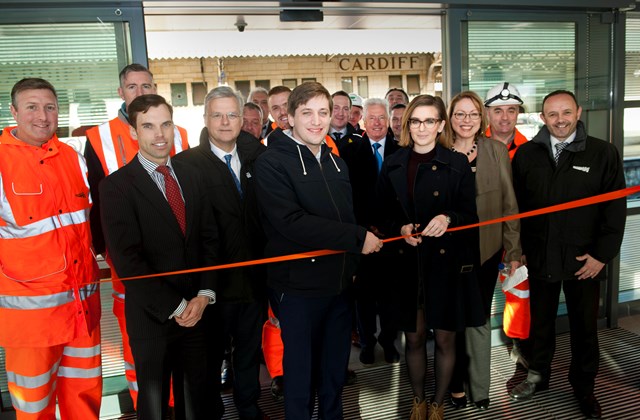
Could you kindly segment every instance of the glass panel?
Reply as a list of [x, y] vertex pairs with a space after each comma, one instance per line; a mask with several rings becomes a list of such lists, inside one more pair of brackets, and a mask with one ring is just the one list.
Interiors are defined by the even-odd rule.
[[[10, 91], [15, 83], [25, 77], [39, 77], [48, 80], [57, 90], [60, 110], [58, 136], [79, 151], [83, 151], [85, 142], [84, 131], [90, 127], [100, 124], [116, 116], [123, 100], [118, 96], [120, 66], [130, 61], [130, 46], [126, 40], [130, 40], [128, 25], [118, 22], [87, 23], [8, 24], [0, 26], [0, 127], [16, 124], [10, 112]], [[103, 283], [101, 287], [102, 315], [101, 322], [103, 378], [123, 375], [122, 349], [120, 332], [112, 310], [111, 283]], [[5, 370], [0, 369], [0, 390], [5, 398], [8, 394]], [[4, 366], [4, 353], [0, 348], [0, 366]]]
[[576, 39], [575, 22], [488, 22], [478, 21], [468, 23], [468, 79], [463, 87], [474, 91], [484, 98], [488, 90], [498, 83], [505, 80], [515, 84], [518, 88], [524, 101], [526, 111], [530, 113], [540, 112], [543, 96], [554, 90], [560, 89], [575, 90], [575, 79], [576, 57], [575, 51]]
[[342, 90], [349, 93], [353, 92], [353, 78], [351, 77], [343, 77], [342, 76], [341, 81]]
[[628, 14], [626, 22], [625, 47], [625, 101], [640, 100], [640, 14]]
[[80, 150], [84, 148], [84, 138], [69, 138], [75, 135], [82, 135], [86, 128], [99, 124], [115, 116], [122, 102], [117, 93], [119, 68], [119, 58], [127, 54], [119, 50], [117, 30], [123, 27], [117, 23], [99, 22], [101, 23], [73, 23], [55, 24], [54, 31], [51, 24], [20, 24], [0, 25], [0, 109], [0, 127], [15, 124], [9, 108], [11, 87], [23, 77], [41, 77], [52, 83], [57, 90], [60, 110], [58, 136]]
[[620, 272], [619, 295], [619, 302], [628, 302], [640, 299], [640, 258], [638, 258], [638, 249], [640, 249], [640, 215], [631, 215], [627, 217], [625, 233], [620, 253]]
[[368, 82], [368, 77], [366, 76], [358, 76], [358, 93], [361, 97], [365, 98], [369, 98], [369, 94], [368, 89], [369, 89]]

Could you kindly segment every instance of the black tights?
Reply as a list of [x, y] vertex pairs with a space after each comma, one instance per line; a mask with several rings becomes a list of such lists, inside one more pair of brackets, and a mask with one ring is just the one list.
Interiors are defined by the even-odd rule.
[[[413, 393], [420, 401], [424, 400], [424, 389], [427, 366], [426, 341], [427, 336], [423, 310], [419, 309], [417, 319], [416, 332], [405, 332], [406, 345], [405, 352], [405, 356], [409, 378]], [[442, 404], [451, 379], [455, 362], [455, 332], [435, 329], [435, 393], [433, 401], [438, 404]]]

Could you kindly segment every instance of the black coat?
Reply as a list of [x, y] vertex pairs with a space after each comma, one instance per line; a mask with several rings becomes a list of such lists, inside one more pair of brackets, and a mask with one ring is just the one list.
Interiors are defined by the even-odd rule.
[[[529, 142], [519, 147], [513, 159], [513, 172], [514, 186], [520, 211], [524, 212], [626, 188], [622, 162], [616, 147], [611, 144], [587, 135], [582, 122], [578, 122], [575, 140], [563, 150], [556, 168], [551, 152], [550, 134], [546, 126]], [[626, 217], [626, 200], [623, 198], [603, 203], [539, 216], [521, 219], [521, 240], [524, 254], [526, 255], [530, 278], [544, 280], [551, 282], [576, 279], [575, 273], [584, 265], [584, 261], [577, 261], [575, 257], [588, 253], [601, 262], [607, 263], [618, 254], [623, 237]], [[605, 280], [606, 270], [601, 270], [596, 279]]]
[[[217, 264], [218, 236], [216, 223], [208, 201], [209, 195], [199, 174], [181, 162], [171, 162], [184, 196], [186, 216], [186, 237], [182, 232], [167, 200], [136, 157], [128, 164], [104, 179], [100, 184], [102, 224], [108, 251], [117, 274], [120, 278], [208, 266]], [[143, 339], [165, 337], [178, 324], [169, 318], [178, 307], [183, 299], [189, 300], [196, 296], [199, 290], [208, 289], [216, 291], [217, 272], [210, 271], [201, 273], [166, 276], [124, 282], [126, 293], [125, 308], [128, 332], [132, 339]]]
[[[349, 169], [349, 176], [353, 192], [353, 203], [356, 219], [360, 225], [369, 228], [373, 224], [371, 219], [372, 213], [372, 209], [377, 206], [376, 199], [376, 186], [378, 177], [377, 164], [370, 141], [366, 134], [356, 141], [346, 145], [340, 152]], [[399, 148], [398, 143], [394, 141], [392, 137], [387, 136], [385, 141], [384, 156], [383, 162]]]
[[355, 223], [347, 166], [343, 160], [330, 153], [326, 145], [322, 145], [320, 163], [307, 147], [298, 144], [280, 130], [273, 130], [268, 148], [256, 161], [255, 172], [257, 187], [256, 193], [264, 222], [264, 227], [267, 238], [266, 257], [270, 257], [326, 249], [348, 251], [342, 254], [270, 264], [268, 268], [268, 285], [277, 291], [303, 296], [331, 296], [340, 294], [351, 283], [364, 242], [366, 230]]
[[[382, 249], [395, 254], [396, 281], [388, 283], [388, 296], [395, 308], [392, 312], [396, 326], [404, 331], [416, 331], [416, 311], [420, 305], [424, 308], [428, 328], [460, 330], [468, 326], [478, 326], [484, 324], [485, 318], [475, 272], [479, 266], [478, 229], [470, 229], [444, 235], [438, 238], [423, 237], [420, 245], [413, 247], [401, 240], [389, 243]], [[378, 185], [380, 205], [376, 214], [377, 224], [389, 238], [399, 236], [401, 226], [411, 223], [420, 224], [419, 231], [423, 230], [432, 218], [440, 214], [446, 214], [452, 218], [451, 227], [478, 223], [475, 199], [475, 184], [473, 175], [466, 157], [437, 145], [435, 158], [430, 162], [418, 166], [414, 188], [414, 202], [410, 204], [408, 190], [408, 166], [411, 150], [404, 147], [385, 160]]]
[[[267, 149], [251, 135], [241, 130], [236, 143], [238, 155], [241, 162], [240, 181], [243, 193], [242, 200], [228, 167], [212, 152], [207, 131], [205, 128], [201, 134], [199, 146], [178, 154], [173, 160], [186, 163], [200, 172], [205, 180], [211, 193], [209, 200], [217, 222], [220, 241], [219, 259], [221, 264], [259, 259], [263, 257], [265, 239], [260, 220], [255, 192], [254, 163], [258, 156]], [[263, 265], [242, 268], [221, 270], [218, 274], [218, 287], [217, 294], [220, 302], [247, 302], [265, 298], [266, 272]]]

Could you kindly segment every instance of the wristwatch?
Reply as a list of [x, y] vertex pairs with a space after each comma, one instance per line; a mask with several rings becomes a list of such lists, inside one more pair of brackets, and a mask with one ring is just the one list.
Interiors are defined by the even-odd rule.
[[447, 214], [443, 215], [445, 216], [445, 219], [448, 225], [451, 225], [452, 221], [452, 220], [449, 215], [445, 215]]

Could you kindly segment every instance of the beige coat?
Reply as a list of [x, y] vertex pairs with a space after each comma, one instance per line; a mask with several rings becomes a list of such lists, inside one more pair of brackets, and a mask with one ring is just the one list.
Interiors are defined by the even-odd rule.
[[[476, 197], [477, 209], [480, 222], [519, 213], [518, 206], [513, 188], [511, 164], [507, 148], [503, 143], [491, 139], [479, 138], [478, 145], [476, 179]], [[480, 228], [480, 255], [482, 264], [502, 248], [506, 250], [504, 261], [519, 261], [522, 254], [520, 239], [520, 220], [515, 220], [507, 222], [491, 224]]]

